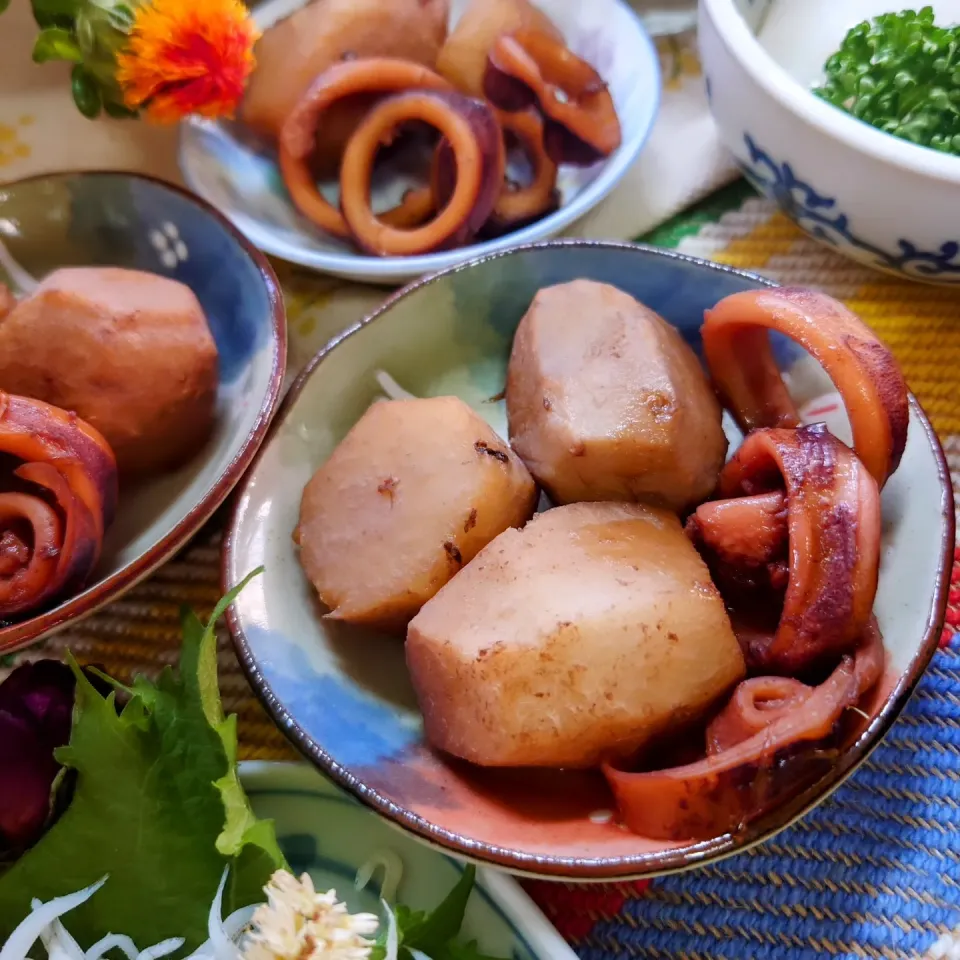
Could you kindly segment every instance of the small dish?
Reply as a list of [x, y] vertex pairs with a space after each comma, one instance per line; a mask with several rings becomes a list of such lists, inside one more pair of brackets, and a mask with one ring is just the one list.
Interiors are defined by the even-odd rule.
[[182, 468], [121, 491], [117, 516], [105, 539], [101, 559], [85, 589], [46, 611], [0, 627], [0, 654], [19, 649], [91, 613], [137, 583], [176, 552], [214, 512], [240, 478], [261, 443], [278, 402], [285, 367], [286, 335], [282, 296], [271, 266], [215, 211], [178, 188], [146, 177], [124, 173], [61, 173], [26, 179], [0, 186], [0, 237], [16, 263], [38, 278], [59, 267], [74, 265], [113, 265], [153, 272], [178, 280], [193, 289], [208, 318], [221, 360], [215, 432], [200, 452]]
[[[533, 224], [497, 239], [448, 251], [419, 256], [382, 258], [362, 255], [344, 243], [323, 234], [295, 211], [287, 194], [272, 151], [251, 141], [238, 126], [193, 119], [181, 125], [180, 166], [186, 183], [232, 221], [259, 249], [288, 261], [326, 273], [376, 284], [398, 284], [480, 255], [516, 245], [555, 236], [599, 203], [616, 185], [639, 154], [651, 130], [659, 105], [660, 79], [657, 52], [635, 13], [622, 0], [593, 0], [587, 5], [574, 0], [541, 0], [536, 4], [544, 9], [563, 32], [574, 52], [593, 64], [609, 82], [622, 126], [623, 143], [608, 159], [585, 169], [562, 167], [558, 183], [562, 196], [561, 208]], [[257, 6], [254, 14], [261, 29], [279, 20], [303, 4], [300, 0], [269, 0]], [[387, 184], [373, 200], [395, 201], [401, 185]], [[455, 21], [465, 3], [453, 0], [450, 17]]]
[[[248, 586], [227, 614], [243, 668], [275, 721], [305, 755], [346, 788], [395, 823], [458, 854], [527, 873], [583, 879], [616, 879], [680, 870], [736, 852], [780, 830], [827, 795], [869, 754], [897, 716], [936, 648], [945, 611], [953, 547], [954, 518], [950, 480], [937, 438], [916, 401], [911, 399], [910, 434], [901, 467], [885, 487], [880, 585], [875, 608], [889, 653], [888, 675], [870, 727], [843, 751], [830, 774], [737, 833], [698, 843], [672, 844], [633, 836], [613, 822], [611, 797], [599, 775], [487, 771], [440, 759], [423, 742], [420, 716], [406, 670], [402, 642], [323, 619], [313, 590], [303, 575], [291, 541], [304, 484], [379, 392], [375, 372], [383, 368], [404, 388], [420, 396], [457, 394], [505, 436], [505, 404], [490, 401], [501, 393], [513, 332], [538, 288], [580, 277], [610, 283], [638, 298], [675, 325], [696, 346], [704, 311], [731, 293], [771, 284], [759, 277], [657, 249], [625, 244], [554, 241], [482, 258], [404, 289], [368, 318], [327, 345], [295, 382], [269, 439], [242, 485], [226, 535], [223, 576], [226, 588], [263, 563], [266, 572]], [[821, 369], [792, 341], [776, 340], [775, 351], [797, 401], [849, 443], [849, 426]], [[732, 449], [740, 435], [728, 419]]]
[[[294, 874], [310, 873], [318, 890], [334, 889], [353, 911], [380, 912], [376, 882], [358, 893], [353, 883], [358, 869], [369, 859], [386, 851], [398, 857], [404, 867], [397, 892], [399, 901], [413, 909], [432, 909], [448, 894], [463, 872], [463, 863], [433, 851], [395, 830], [306, 764], [249, 762], [240, 764], [241, 781], [257, 816], [275, 820], [279, 842]], [[516, 960], [577, 960], [574, 953], [515, 880], [500, 871], [480, 869], [477, 876], [477, 886], [469, 902], [461, 935], [465, 943], [475, 939], [484, 954]]]
[[[778, 205], [804, 231], [852, 259], [878, 269], [912, 279], [947, 284], [960, 283], [960, 238], [953, 212], [960, 201], [960, 159], [894, 137], [858, 120], [814, 95], [811, 87], [820, 80], [824, 61], [839, 46], [847, 30], [860, 21], [902, 7], [882, 0], [806, 0], [700, 0], [699, 41], [710, 106], [723, 140], [751, 182]], [[956, 3], [939, 4], [938, 15], [944, 23], [957, 20]]]

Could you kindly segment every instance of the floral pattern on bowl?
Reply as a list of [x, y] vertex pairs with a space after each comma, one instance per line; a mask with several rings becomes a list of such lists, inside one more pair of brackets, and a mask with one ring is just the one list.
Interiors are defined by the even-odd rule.
[[839, 210], [836, 198], [822, 195], [811, 185], [798, 177], [789, 162], [778, 162], [759, 146], [750, 134], [744, 134], [744, 141], [748, 152], [749, 162], [740, 161], [741, 169], [755, 187], [775, 201], [786, 214], [813, 237], [837, 248], [848, 246], [872, 257], [876, 267], [904, 274], [915, 279], [937, 280], [941, 282], [960, 283], [960, 244], [955, 240], [944, 241], [938, 250], [923, 250], [909, 240], [898, 239], [899, 254], [883, 249], [862, 238], [855, 232], [848, 216]]

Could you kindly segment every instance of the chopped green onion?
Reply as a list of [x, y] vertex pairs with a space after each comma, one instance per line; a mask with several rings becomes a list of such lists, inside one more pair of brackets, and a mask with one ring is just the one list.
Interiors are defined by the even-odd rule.
[[860, 23], [848, 32], [839, 49], [825, 62], [825, 82], [813, 91], [828, 102], [876, 128], [902, 139], [946, 153], [960, 155], [960, 26], [943, 27], [935, 25], [933, 8], [927, 5], [918, 12], [911, 10], [885, 14]]

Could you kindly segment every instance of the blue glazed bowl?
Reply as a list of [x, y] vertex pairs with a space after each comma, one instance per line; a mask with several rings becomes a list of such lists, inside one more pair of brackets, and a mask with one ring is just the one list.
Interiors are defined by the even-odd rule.
[[0, 238], [15, 262], [29, 274], [38, 278], [61, 266], [110, 265], [150, 271], [178, 280], [193, 289], [204, 309], [219, 352], [220, 368], [216, 429], [202, 450], [181, 469], [121, 491], [117, 517], [107, 536], [99, 565], [86, 589], [52, 609], [0, 629], [0, 653], [15, 650], [71, 623], [121, 594], [169, 558], [208, 519], [238, 481], [262, 441], [278, 401], [285, 367], [286, 337], [282, 296], [270, 264], [223, 217], [202, 201], [173, 186], [146, 177], [122, 173], [63, 173], [32, 178], [0, 186]]
[[[321, 351], [296, 381], [259, 456], [241, 486], [225, 541], [223, 577], [225, 589], [262, 564], [266, 572], [248, 585], [227, 614], [239, 656], [253, 686], [280, 727], [311, 761], [374, 809], [421, 838], [464, 856], [533, 874], [584, 879], [610, 879], [654, 874], [693, 866], [742, 849], [779, 830], [823, 798], [863, 760], [896, 717], [937, 646], [945, 610], [953, 548], [953, 497], [942, 452], [926, 417], [912, 400], [909, 439], [901, 466], [883, 490], [883, 558], [875, 610], [888, 645], [889, 671], [870, 726], [844, 749], [830, 773], [737, 833], [697, 843], [669, 843], [636, 836], [619, 827], [611, 811], [613, 800], [599, 774], [485, 771], [435, 755], [424, 741], [420, 715], [406, 669], [402, 641], [327, 619], [301, 569], [292, 540], [304, 484], [380, 392], [376, 371], [385, 370], [405, 389], [419, 396], [459, 395], [503, 436], [507, 436], [503, 390], [513, 333], [538, 288], [582, 277], [612, 284], [635, 296], [675, 325], [696, 348], [704, 311], [731, 293], [770, 284], [759, 277], [665, 251], [628, 244], [558, 241], [525, 247], [477, 260], [409, 286]], [[845, 414], [822, 370], [796, 345], [780, 337], [774, 350], [801, 410], [850, 442]], [[729, 417], [724, 422], [734, 450], [741, 436]]]
[[901, 8], [884, 0], [806, 0], [699, 0], [699, 43], [711, 110], [723, 140], [753, 185], [776, 203], [804, 231], [847, 257], [885, 272], [912, 279], [945, 284], [960, 284], [960, 231], [955, 213], [960, 205], [960, 158], [902, 140], [868, 125], [815, 96], [811, 89], [822, 80], [823, 64], [856, 21]]

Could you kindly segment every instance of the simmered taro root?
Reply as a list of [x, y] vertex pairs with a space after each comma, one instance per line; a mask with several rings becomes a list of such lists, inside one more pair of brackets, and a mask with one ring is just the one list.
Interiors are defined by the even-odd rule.
[[146, 475], [181, 465], [204, 444], [213, 426], [218, 379], [218, 353], [202, 309], [193, 292], [182, 283], [153, 274], [118, 268], [63, 268], [49, 275], [30, 296], [23, 300], [0, 323], [0, 390], [35, 398], [76, 413], [102, 434], [114, 452], [121, 475]]
[[694, 353], [673, 327], [627, 294], [611, 286], [585, 280], [540, 289], [517, 329], [510, 360], [506, 394], [511, 444], [553, 499], [562, 503], [585, 500], [643, 500], [680, 510], [704, 500], [713, 490], [728, 446], [721, 427], [721, 410]]
[[536, 487], [522, 462], [476, 413], [455, 396], [378, 402], [370, 407], [305, 487], [295, 539], [299, 542], [301, 565], [334, 619], [401, 632], [412, 616], [485, 545], [510, 526], [522, 524], [535, 509]]
[[476, 97], [483, 97], [483, 80], [489, 52], [498, 36], [521, 29], [532, 29], [562, 43], [563, 36], [544, 13], [527, 0], [471, 0], [461, 15], [440, 51], [436, 64], [436, 70], [462, 91]]
[[[278, 136], [285, 119], [310, 83], [333, 64], [347, 59], [388, 56], [433, 68], [446, 35], [449, 0], [315, 0], [266, 31], [255, 47], [257, 66], [249, 85], [241, 111], [243, 122], [272, 138]], [[371, 103], [370, 96], [360, 96], [336, 105], [325, 117], [315, 157], [321, 173], [335, 172], [344, 145]]]
[[704, 565], [671, 512], [640, 505], [616, 503], [579, 503], [542, 512], [521, 530], [508, 530], [494, 540], [411, 621], [405, 652], [430, 743], [443, 751], [483, 766], [590, 767], [606, 759], [628, 756], [652, 738], [704, 712], [744, 676], [744, 661], [721, 599]]

